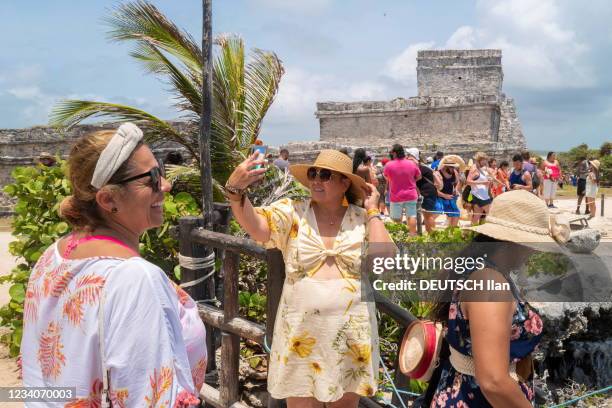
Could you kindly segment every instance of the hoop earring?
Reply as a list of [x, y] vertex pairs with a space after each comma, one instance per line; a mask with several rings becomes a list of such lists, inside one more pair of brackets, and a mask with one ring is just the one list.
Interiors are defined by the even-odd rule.
[[119, 210], [115, 207], [114, 206], [111, 210], [112, 213], [117, 213], [118, 211]]

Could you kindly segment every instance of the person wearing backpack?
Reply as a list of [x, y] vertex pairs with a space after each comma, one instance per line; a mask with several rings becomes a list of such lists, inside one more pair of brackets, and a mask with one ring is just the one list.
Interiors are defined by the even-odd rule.
[[458, 196], [460, 195], [459, 191], [460, 177], [458, 172], [459, 164], [455, 163], [447, 162], [442, 161], [436, 175], [439, 179], [438, 198], [439, 205], [447, 216], [449, 227], [455, 227], [458, 225], [460, 213], [457, 203]]
[[532, 182], [532, 190], [536, 195], [540, 195], [538, 193], [541, 182], [541, 177], [539, 176], [536, 164], [531, 162], [531, 156], [529, 151], [523, 151], [521, 155], [522, 155], [522, 166], [524, 171], [529, 172]]
[[[580, 207], [584, 197], [586, 188], [587, 180], [588, 176], [590, 172], [590, 164], [586, 157], [584, 156], [580, 158], [580, 161], [575, 165], [577, 183], [576, 181], [577, 189], [577, 203], [576, 214], [580, 214]], [[589, 206], [587, 203], [585, 206], [585, 215], [589, 215]]]
[[435, 228], [435, 220], [439, 214], [440, 209], [437, 206], [438, 193], [433, 170], [419, 161], [420, 153], [417, 148], [410, 148], [406, 150], [408, 159], [414, 162], [418, 166], [421, 173], [421, 178], [415, 182], [420, 195], [422, 196], [422, 204], [421, 204], [423, 219], [427, 233], [432, 232]]
[[511, 190], [526, 190], [530, 192], [534, 191], [533, 190], [531, 173], [524, 169], [523, 155], [517, 154], [513, 156], [513, 170], [510, 174], [509, 183]]

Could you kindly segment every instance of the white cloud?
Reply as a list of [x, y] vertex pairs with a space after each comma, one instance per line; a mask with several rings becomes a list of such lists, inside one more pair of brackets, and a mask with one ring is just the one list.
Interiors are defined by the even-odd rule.
[[416, 78], [417, 56], [417, 51], [435, 48], [434, 47], [435, 43], [433, 42], [423, 42], [412, 44], [398, 55], [390, 59], [387, 63], [385, 69], [385, 74], [392, 79], [397, 81], [405, 85], [412, 86], [416, 89]]
[[23, 100], [35, 100], [44, 97], [39, 87], [37, 86], [25, 86], [21, 87], [15, 87], [8, 90], [7, 92], [17, 98]]
[[313, 74], [296, 67], [285, 67], [286, 72], [281, 81], [278, 93], [269, 113], [273, 120], [283, 122], [300, 118], [313, 118], [313, 114], [316, 110], [316, 103], [326, 101], [342, 101], [379, 100], [389, 98], [391, 90], [384, 83], [371, 80], [357, 82], [353, 82], [347, 79], [330, 75]]
[[502, 62], [505, 83], [512, 86], [539, 90], [544, 89], [589, 88], [596, 84], [596, 78], [586, 56], [589, 50], [588, 45], [578, 39], [575, 31], [564, 23], [564, 13], [571, 12], [560, 7], [558, 3], [552, 0], [540, 0], [536, 2], [528, 0], [516, 0], [486, 1], [478, 1], [478, 24], [474, 26], [459, 26], [448, 39], [444, 45], [431, 42], [422, 42], [409, 45], [403, 52], [388, 61], [386, 73], [390, 78], [403, 84], [416, 84], [416, 55], [418, 50], [437, 48], [454, 49], [497, 48], [502, 50]]
[[446, 42], [446, 49], [468, 49], [475, 48], [477, 34], [475, 28], [468, 26], [462, 26], [457, 29]]

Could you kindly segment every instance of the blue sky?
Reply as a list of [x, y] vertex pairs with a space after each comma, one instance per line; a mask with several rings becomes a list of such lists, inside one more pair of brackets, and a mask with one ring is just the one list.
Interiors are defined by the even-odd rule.
[[[586, 3], [569, 0], [438, 1], [292, 0], [213, 0], [213, 29], [215, 33], [239, 33], [249, 46], [275, 51], [282, 60], [286, 71], [276, 100], [264, 122], [262, 138], [273, 146], [289, 141], [318, 140], [318, 123], [314, 116], [316, 101], [386, 100], [416, 95], [416, 50], [435, 48], [501, 48], [503, 53], [504, 92], [515, 99], [529, 148], [545, 150], [563, 150], [583, 142], [595, 147], [612, 139], [612, 77], [609, 73], [612, 57], [612, 4], [604, 0], [592, 0]], [[178, 116], [165, 84], [145, 74], [128, 55], [130, 47], [108, 42], [101, 19], [117, 1], [34, 0], [1, 0], [0, 13], [0, 128], [17, 128], [45, 124], [52, 105], [61, 98], [93, 99], [130, 104], [170, 120]], [[201, 1], [153, 0], [154, 4], [181, 27], [199, 39], [201, 34]]]

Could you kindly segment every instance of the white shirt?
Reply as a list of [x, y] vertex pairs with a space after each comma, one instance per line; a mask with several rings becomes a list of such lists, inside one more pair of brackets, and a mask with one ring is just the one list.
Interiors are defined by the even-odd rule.
[[[206, 365], [205, 330], [194, 301], [181, 289], [172, 283], [161, 269], [139, 257], [124, 259], [109, 257], [96, 257], [73, 260], [62, 258], [57, 249], [57, 243], [48, 248], [38, 261], [31, 274], [24, 304], [24, 328], [21, 348], [22, 354], [24, 387], [59, 386], [76, 388], [76, 400], [71, 403], [46, 403], [48, 407], [99, 406], [102, 387], [102, 363], [100, 353], [98, 315], [102, 294], [104, 294], [103, 328], [104, 332], [105, 365], [109, 373], [110, 396], [114, 407], [133, 406], [190, 406], [179, 401], [194, 401], [203, 382]], [[26, 406], [43, 406], [36, 402]]]

